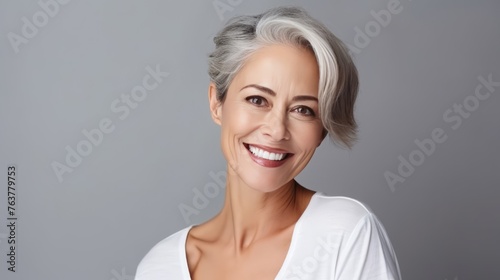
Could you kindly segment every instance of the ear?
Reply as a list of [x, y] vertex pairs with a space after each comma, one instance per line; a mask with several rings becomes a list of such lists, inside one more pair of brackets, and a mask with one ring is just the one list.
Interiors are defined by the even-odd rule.
[[217, 92], [215, 84], [212, 82], [210, 82], [208, 90], [208, 94], [211, 117], [216, 124], [221, 125], [221, 112], [222, 106], [221, 102], [217, 99]]

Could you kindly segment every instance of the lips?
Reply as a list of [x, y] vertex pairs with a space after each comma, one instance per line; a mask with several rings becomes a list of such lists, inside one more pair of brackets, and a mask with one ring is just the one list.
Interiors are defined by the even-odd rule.
[[260, 165], [267, 167], [277, 167], [283, 164], [285, 160], [294, 155], [292, 153], [288, 153], [287, 151], [280, 149], [262, 146], [261, 145], [249, 144], [244, 143], [245, 148], [248, 150], [251, 157], [254, 161]]

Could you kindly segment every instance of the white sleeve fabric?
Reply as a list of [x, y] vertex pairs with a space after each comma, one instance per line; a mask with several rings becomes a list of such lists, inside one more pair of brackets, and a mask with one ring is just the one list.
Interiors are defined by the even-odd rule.
[[401, 276], [396, 256], [384, 227], [372, 213], [367, 213], [357, 224], [349, 236], [345, 244], [340, 249], [336, 272], [334, 278], [336, 280], [351, 280], [355, 279], [360, 280], [400, 280]]
[[188, 227], [168, 237], [157, 243], [143, 258], [138, 266], [136, 271], [135, 280], [163, 280], [168, 279], [177, 280], [190, 279], [185, 260], [186, 258], [184, 249], [185, 239], [190, 228]]

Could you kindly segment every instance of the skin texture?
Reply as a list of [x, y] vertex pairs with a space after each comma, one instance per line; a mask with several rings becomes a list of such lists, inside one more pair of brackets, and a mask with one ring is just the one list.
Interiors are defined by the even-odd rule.
[[[274, 279], [280, 269], [287, 254], [295, 224], [307, 206], [314, 192], [299, 185], [294, 179], [305, 167], [324, 138], [322, 134], [323, 127], [318, 112], [318, 86], [319, 76], [318, 67], [314, 54], [310, 51], [299, 47], [283, 45], [272, 45], [263, 47], [251, 55], [230, 85], [224, 102], [219, 102], [216, 97], [215, 85], [211, 83], [208, 91], [211, 115], [215, 123], [221, 126], [221, 148], [228, 163], [225, 202], [219, 214], [212, 219], [191, 229], [188, 236], [186, 247], [188, 264], [192, 279], [198, 280], [251, 279]], [[280, 149], [292, 154], [278, 167], [267, 167], [251, 156], [245, 144], [251, 144]]]

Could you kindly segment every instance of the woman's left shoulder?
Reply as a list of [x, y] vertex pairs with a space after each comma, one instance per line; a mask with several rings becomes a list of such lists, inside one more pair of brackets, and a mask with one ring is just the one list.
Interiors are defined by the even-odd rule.
[[342, 196], [329, 196], [319, 192], [314, 195], [314, 199], [313, 203], [318, 210], [330, 212], [330, 211], [362, 217], [373, 213], [371, 209], [364, 203], [356, 199], [350, 197]]
[[342, 196], [328, 196], [321, 193], [316, 193], [311, 200], [305, 223], [303, 235], [309, 240], [323, 240], [322, 244], [326, 244], [330, 250], [337, 258], [334, 262], [338, 265], [332, 275], [336, 275], [331, 279], [401, 279], [397, 258], [388, 236], [383, 226], [369, 207], [358, 200]]
[[311, 208], [310, 215], [318, 222], [332, 225], [333, 224], [339, 227], [349, 228], [351, 229], [357, 225], [360, 221], [373, 222], [377, 223], [378, 222], [373, 212], [365, 203], [353, 198], [342, 196], [329, 196], [322, 193], [316, 193], [311, 201]]

